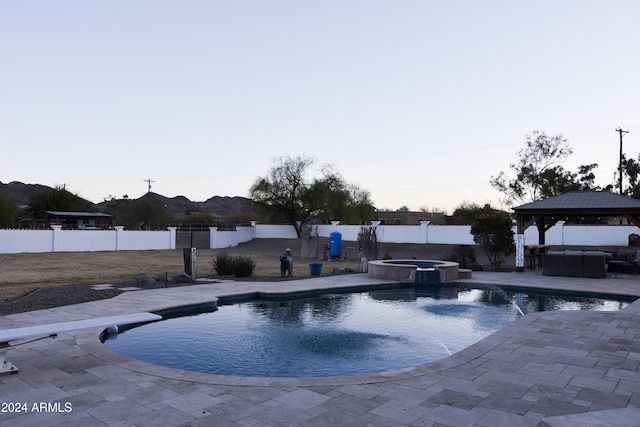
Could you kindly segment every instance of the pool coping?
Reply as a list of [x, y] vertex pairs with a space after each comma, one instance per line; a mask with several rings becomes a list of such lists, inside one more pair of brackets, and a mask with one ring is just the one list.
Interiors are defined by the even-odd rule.
[[[370, 378], [330, 377], [299, 379], [228, 377], [188, 372], [140, 362], [106, 348], [97, 339], [100, 330], [61, 334], [56, 340], [42, 340], [10, 350], [10, 356], [21, 369], [19, 374], [0, 377], [4, 401], [66, 402], [74, 407], [71, 413], [0, 414], [0, 424], [25, 425], [79, 425], [88, 422], [92, 425], [330, 425], [515, 425], [548, 427], [570, 425], [636, 425], [640, 412], [640, 300], [617, 312], [544, 312], [527, 315], [468, 348], [439, 361]], [[252, 289], [261, 291], [332, 287], [339, 283], [387, 283], [357, 275], [277, 282], [227, 282], [145, 291], [131, 291], [106, 300], [11, 315], [0, 316], [0, 329], [167, 308], [207, 302], [222, 294], [240, 294]], [[610, 294], [640, 296], [640, 277], [597, 279], [546, 277], [532, 270], [525, 273], [475, 273], [473, 282], [525, 286], [541, 289], [591, 291]]]
[[440, 282], [446, 282], [458, 280], [459, 263], [450, 261], [426, 259], [390, 259], [388, 260], [374, 260], [368, 262], [368, 273], [369, 277], [386, 280], [409, 281], [415, 281], [414, 278], [417, 271], [423, 268], [419, 264], [433, 264], [428, 268], [434, 268], [439, 272]]
[[[109, 363], [138, 373], [153, 375], [169, 379], [190, 381], [195, 383], [215, 385], [251, 386], [325, 386], [367, 384], [407, 379], [440, 372], [466, 363], [470, 360], [481, 357], [502, 344], [509, 338], [525, 329], [538, 318], [551, 314], [563, 316], [573, 316], [577, 313], [589, 313], [589, 311], [564, 311], [560, 312], [541, 312], [528, 314], [519, 318], [515, 321], [468, 347], [442, 359], [410, 367], [389, 371], [347, 376], [291, 377], [267, 377], [223, 375], [190, 371], [158, 365], [133, 358], [118, 352], [104, 345], [98, 340], [95, 332], [77, 332], [76, 343], [92, 355]], [[290, 297], [309, 295], [339, 289], [348, 292], [358, 292], [382, 290], [411, 286], [413, 284], [400, 282], [392, 283], [385, 279], [381, 284], [377, 278], [375, 282], [352, 285], [333, 284], [333, 286], [317, 286], [312, 289], [290, 287], [278, 290], [248, 290], [226, 294], [219, 294], [207, 301], [189, 305], [182, 304], [148, 311], [155, 313], [180, 308], [188, 308], [198, 305], [209, 305], [226, 298], [244, 300], [263, 297], [268, 295]], [[484, 284], [482, 282], [461, 280], [456, 283]], [[620, 311], [626, 310], [633, 304], [637, 304], [640, 310], [640, 298]], [[544, 290], [540, 287], [529, 287], [529, 291]], [[306, 280], [288, 282], [292, 283], [308, 284]], [[606, 295], [630, 296], [626, 294], [620, 294], [614, 292]]]

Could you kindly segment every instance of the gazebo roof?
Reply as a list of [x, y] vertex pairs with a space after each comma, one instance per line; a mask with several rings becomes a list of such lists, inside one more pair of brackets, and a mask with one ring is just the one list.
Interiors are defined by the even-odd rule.
[[635, 199], [605, 191], [573, 191], [556, 196], [522, 205], [514, 208], [518, 226], [518, 233], [523, 233], [525, 229], [534, 224], [539, 228], [539, 242], [544, 243], [544, 232], [559, 220], [568, 217], [579, 217], [620, 216], [625, 218], [631, 223], [640, 227], [640, 200]]
[[575, 215], [586, 216], [640, 214], [640, 200], [631, 198], [606, 191], [573, 191], [545, 199], [532, 202], [513, 208], [517, 215], [527, 214], [542, 215]]
[[[522, 236], [526, 229], [535, 224], [538, 230], [538, 241], [540, 245], [545, 245], [545, 233], [557, 222], [568, 217], [607, 217], [618, 216], [626, 218], [630, 223], [640, 227], [640, 200], [635, 199], [605, 191], [573, 191], [545, 199], [532, 202], [513, 208], [516, 214], [517, 226], [517, 233]], [[523, 265], [518, 265], [519, 271], [523, 271]], [[525, 241], [521, 238], [520, 242]]]

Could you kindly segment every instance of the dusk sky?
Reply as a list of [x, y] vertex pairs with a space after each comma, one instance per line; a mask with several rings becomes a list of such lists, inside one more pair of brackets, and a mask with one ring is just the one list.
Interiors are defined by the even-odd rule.
[[491, 177], [508, 170], [532, 130], [564, 134], [575, 152], [563, 166], [574, 172], [580, 164], [598, 163], [597, 185], [613, 184], [619, 149], [618, 127], [630, 131], [624, 138], [624, 153], [636, 159], [640, 153], [640, 0], [472, 1], [350, 0], [296, 1], [23, 1], [0, 1], [0, 132], [2, 163], [0, 181], [60, 185], [96, 203], [110, 196], [138, 198], [147, 192], [146, 178], [153, 179], [152, 191], [168, 197], [183, 195], [196, 202], [215, 196], [247, 196], [252, 183], [267, 172], [276, 157], [302, 155], [315, 158], [318, 166], [331, 163], [347, 180], [369, 191], [377, 208], [444, 209], [450, 212], [463, 202], [500, 204], [500, 196], [489, 184]]

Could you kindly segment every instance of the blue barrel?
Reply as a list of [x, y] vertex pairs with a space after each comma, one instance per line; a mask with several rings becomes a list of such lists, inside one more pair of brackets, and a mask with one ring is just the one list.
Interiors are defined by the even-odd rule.
[[311, 263], [309, 264], [310, 270], [310, 275], [313, 276], [320, 276], [322, 273], [322, 268], [323, 264], [321, 263]]
[[335, 231], [330, 234], [330, 253], [331, 257], [341, 257], [342, 251], [342, 237], [340, 232]]

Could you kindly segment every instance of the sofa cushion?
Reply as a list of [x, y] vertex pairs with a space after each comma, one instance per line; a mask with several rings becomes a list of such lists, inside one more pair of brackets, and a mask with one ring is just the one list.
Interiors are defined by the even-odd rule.
[[548, 251], [547, 250], [546, 255], [564, 255], [564, 251], [558, 251], [552, 250], [554, 251]]
[[565, 255], [572, 256], [583, 256], [584, 254], [584, 252], [583, 251], [569, 250], [565, 250], [564, 253]]

